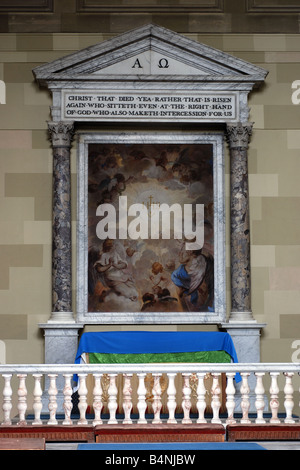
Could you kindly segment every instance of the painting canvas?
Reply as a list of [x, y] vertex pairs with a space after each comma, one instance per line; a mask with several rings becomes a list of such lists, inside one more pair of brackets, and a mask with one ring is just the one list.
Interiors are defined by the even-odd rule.
[[88, 312], [180, 312], [214, 312], [214, 219], [213, 196], [213, 145], [209, 143], [197, 144], [116, 144], [88, 143]]

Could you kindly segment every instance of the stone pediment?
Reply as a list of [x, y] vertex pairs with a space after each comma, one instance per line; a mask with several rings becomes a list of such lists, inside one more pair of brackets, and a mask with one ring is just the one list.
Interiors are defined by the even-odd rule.
[[169, 80], [225, 82], [251, 82], [251, 88], [265, 80], [267, 71], [250, 63], [213, 48], [197, 42], [179, 34], [156, 25], [148, 25], [120, 35], [114, 38], [79, 51], [34, 69], [34, 74], [38, 82], [42, 85], [48, 85], [59, 82], [72, 81], [88, 82], [116, 80]]

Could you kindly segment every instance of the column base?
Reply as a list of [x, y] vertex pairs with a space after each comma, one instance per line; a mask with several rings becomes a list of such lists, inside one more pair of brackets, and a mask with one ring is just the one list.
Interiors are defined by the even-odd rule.
[[250, 322], [257, 323], [253, 316], [252, 311], [233, 311], [230, 313], [229, 322], [229, 323], [233, 323], [240, 322], [238, 323]]
[[67, 323], [76, 323], [73, 314], [73, 312], [52, 312], [49, 321], [48, 319], [48, 323], [54, 323], [58, 324]]

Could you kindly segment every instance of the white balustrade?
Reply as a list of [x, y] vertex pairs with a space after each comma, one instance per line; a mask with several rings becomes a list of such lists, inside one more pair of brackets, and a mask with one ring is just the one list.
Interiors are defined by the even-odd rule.
[[168, 399], [167, 405], [169, 413], [169, 416], [167, 422], [169, 424], [177, 424], [177, 420], [175, 419], [176, 403], [176, 392], [175, 381], [176, 373], [168, 373], [168, 387], [167, 391]]
[[27, 425], [25, 416], [27, 408], [27, 391], [26, 384], [25, 379], [26, 381], [27, 374], [18, 374], [19, 379], [18, 398], [18, 402], [19, 420], [18, 424], [21, 425]]
[[3, 391], [3, 408], [4, 420], [1, 425], [10, 425], [12, 424], [10, 415], [12, 408], [12, 398], [13, 390], [12, 392], [11, 382], [12, 374], [3, 374], [3, 377], [5, 381], [5, 383]]
[[146, 374], [144, 373], [139, 373], [137, 374], [139, 382], [137, 392], [138, 396], [138, 400], [137, 407], [139, 415], [138, 424], [147, 424], [147, 421], [145, 417], [146, 409], [147, 409], [146, 396], [147, 390], [145, 386], [145, 380]]
[[[42, 412], [46, 397], [48, 400], [48, 425], [55, 426], [61, 422], [64, 426], [91, 424], [95, 426], [119, 424], [129, 425], [142, 424], [198, 424], [207, 423], [228, 425], [236, 423], [249, 424], [299, 424], [299, 418], [294, 416], [295, 390], [300, 392], [299, 380], [300, 364], [191, 364], [121, 364], [101, 365], [93, 364], [65, 365], [61, 364], [45, 365], [0, 365], [0, 374], [2, 378], [2, 406], [1, 425], [6, 426], [31, 424], [37, 426], [44, 424], [41, 416], [47, 412]], [[78, 375], [79, 416], [72, 415], [74, 386], [72, 379], [74, 374]], [[92, 408], [91, 419], [87, 418], [88, 405]], [[238, 371], [242, 379], [239, 385], [235, 380]], [[48, 390], [43, 390], [43, 377], [48, 385]], [[19, 415], [11, 417], [14, 406]], [[14, 377], [17, 376], [17, 390], [14, 390]], [[147, 409], [152, 403], [152, 413], [147, 414]], [[179, 373], [182, 378], [182, 383], [176, 379]], [[208, 406], [207, 397], [212, 416], [207, 412]], [[88, 382], [89, 373], [94, 381]], [[167, 410], [162, 413], [163, 402]], [[152, 373], [153, 385], [149, 388]], [[62, 390], [58, 390], [59, 384], [63, 384]], [[57, 398], [63, 394], [63, 402]], [[174, 418], [177, 407], [179, 415]], [[278, 385], [283, 382], [283, 391]], [[133, 394], [134, 382], [137, 391]], [[94, 386], [89, 392], [90, 382]], [[108, 377], [109, 387], [104, 379]], [[124, 380], [118, 380], [122, 374]], [[33, 418], [25, 417], [32, 414]], [[298, 409], [295, 414], [300, 414]], [[62, 419], [57, 418], [62, 414]], [[280, 381], [281, 376], [284, 382]]]
[[80, 415], [78, 423], [81, 425], [85, 425], [89, 423], [88, 422], [86, 418], [87, 402], [87, 396], [88, 390], [86, 384], [86, 382], [87, 374], [78, 374], [79, 380], [79, 387], [78, 391], [79, 395], [79, 402], [78, 407]]
[[241, 423], [243, 424], [247, 424], [251, 423], [250, 419], [248, 417], [250, 406], [249, 396], [250, 390], [248, 382], [248, 378], [251, 374], [247, 372], [241, 372], [242, 382], [240, 389], [242, 397], [241, 400], [241, 406], [242, 414]]
[[207, 421], [205, 418], [206, 401], [205, 398], [207, 391], [205, 386], [204, 381], [206, 374], [207, 373], [197, 373], [198, 380], [197, 395], [198, 398], [197, 403], [198, 417], [197, 422], [198, 424], [203, 423], [207, 423]]
[[159, 374], [155, 373], [154, 375], [153, 373], [154, 379], [154, 384], [152, 392], [153, 394], [153, 409], [154, 415], [153, 424], [158, 424], [162, 423], [160, 416], [161, 408], [162, 408], [161, 395], [161, 391], [160, 380], [161, 374]]
[[278, 397], [279, 391], [279, 389], [277, 381], [279, 374], [278, 372], [270, 372], [271, 379], [270, 392], [270, 409], [271, 407], [272, 416], [270, 420], [270, 423], [274, 424], [278, 424], [280, 423], [280, 419], [278, 417], [279, 401]]
[[123, 399], [124, 417], [123, 424], [132, 424], [132, 420], [130, 416], [132, 408], [132, 393], [131, 380], [132, 374], [124, 374], [124, 382], [123, 395]]
[[33, 405], [34, 415], [35, 416], [34, 420], [32, 424], [34, 425], [38, 425], [42, 424], [42, 421], [40, 417], [42, 409], [42, 400], [41, 398], [43, 393], [42, 391], [41, 382], [42, 378], [42, 374], [32, 374], [35, 379], [35, 384], [33, 393], [34, 397], [34, 401]]
[[110, 382], [109, 389], [108, 387], [109, 399], [108, 406], [110, 417], [108, 421], [108, 424], [118, 424], [118, 422], [116, 418], [116, 413], [118, 405], [117, 404], [117, 398], [118, 390], [116, 384], [116, 380], [117, 374], [110, 374], [109, 378]]
[[64, 402], [63, 406], [65, 414], [65, 418], [62, 423], [64, 425], [72, 425], [73, 423], [71, 417], [72, 407], [73, 409], [72, 400], [72, 387], [71, 382], [72, 374], [64, 374], [65, 382], [63, 393], [64, 395]]
[[213, 417], [211, 422], [220, 424], [221, 422], [220, 418], [219, 417], [219, 411], [221, 406], [220, 397], [221, 389], [219, 383], [219, 381], [220, 373], [218, 373], [212, 372], [211, 374], [213, 379], [212, 390], [211, 389], [212, 397], [212, 401]]
[[226, 405], [228, 416], [226, 422], [226, 424], [234, 424], [237, 422], [234, 418], [235, 401], [234, 398], [235, 393], [234, 380], [235, 374], [233, 373], [229, 373], [228, 372], [227, 377], [226, 398], [227, 396]]
[[263, 424], [267, 421], [263, 418], [263, 413], [265, 405], [264, 400], [264, 392], [265, 392], [263, 384], [263, 376], [266, 374], [263, 372], [255, 372], [256, 380], [256, 385], [255, 390], [256, 396], [256, 400], [255, 404], [257, 412], [257, 417], [255, 421], [258, 424]]
[[182, 375], [184, 383], [183, 386], [183, 402], [182, 400], [183, 415], [182, 424], [191, 424], [192, 420], [190, 419], [191, 401], [190, 397], [191, 395], [191, 391], [189, 383], [189, 380], [190, 374], [183, 373]]
[[56, 382], [57, 374], [49, 374], [50, 384], [48, 391], [49, 397], [49, 404], [48, 406], [49, 410], [50, 418], [47, 424], [50, 425], [57, 425], [58, 423], [56, 417], [57, 403], [56, 398], [58, 391], [56, 386]]
[[95, 426], [103, 424], [103, 422], [101, 418], [101, 411], [103, 407], [102, 398], [102, 394], [103, 392], [101, 384], [101, 380], [102, 374], [94, 374], [94, 383], [93, 396], [94, 398], [93, 403], [93, 407], [95, 416], [93, 421], [93, 425]]
[[293, 372], [288, 372], [284, 373], [285, 377], [286, 377], [286, 381], [284, 389], [285, 397], [284, 405], [286, 412], [286, 417], [284, 421], [285, 423], [292, 424], [295, 422], [292, 418], [292, 411], [294, 406], [293, 397], [293, 391], [292, 378], [294, 374]]

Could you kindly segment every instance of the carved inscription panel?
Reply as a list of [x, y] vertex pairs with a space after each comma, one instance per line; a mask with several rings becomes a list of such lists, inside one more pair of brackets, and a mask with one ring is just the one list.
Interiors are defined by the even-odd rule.
[[123, 91], [119, 92], [113, 91], [72, 91], [63, 91], [62, 120], [103, 120], [110, 121], [114, 120], [149, 121], [167, 121], [171, 119], [177, 121], [194, 121], [214, 122], [234, 121], [238, 115], [238, 102], [236, 93], [207, 93], [174, 91], [170, 92]]

